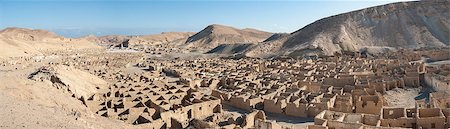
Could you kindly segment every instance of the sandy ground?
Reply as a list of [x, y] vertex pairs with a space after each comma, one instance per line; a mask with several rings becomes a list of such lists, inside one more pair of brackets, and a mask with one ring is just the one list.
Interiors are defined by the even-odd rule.
[[132, 126], [117, 120], [114, 120], [98, 116], [93, 113], [78, 100], [44, 82], [38, 82], [27, 79], [28, 75], [33, 72], [38, 68], [44, 65], [46, 62], [21, 64], [9, 66], [2, 66], [0, 69], [0, 113], [0, 128], [32, 128], [41, 129], [61, 128], [76, 129], [85, 128], [89, 129], [116, 128], [133, 128]]
[[386, 93], [384, 96], [385, 102], [388, 104], [384, 107], [398, 107], [411, 108], [415, 107], [415, 98], [420, 95], [419, 92], [420, 92], [420, 88], [408, 88], [406, 89], [396, 88], [386, 92]]
[[[280, 114], [276, 114], [268, 113], [266, 111], [267, 120], [274, 121], [275, 121], [279, 124], [284, 128], [297, 129], [307, 129], [308, 124], [309, 125], [313, 125], [314, 123], [314, 118], [307, 118], [295, 117], [291, 117]], [[250, 112], [236, 108], [226, 105], [224, 105], [223, 108], [225, 113], [228, 113], [238, 115], [247, 114]]]

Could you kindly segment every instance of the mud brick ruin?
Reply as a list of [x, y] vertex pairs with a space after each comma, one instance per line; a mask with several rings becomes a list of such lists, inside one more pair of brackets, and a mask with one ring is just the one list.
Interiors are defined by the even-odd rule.
[[[388, 54], [384, 57], [375, 59], [350, 56], [326, 57], [315, 59], [296, 59], [282, 58], [270, 60], [248, 58], [234, 59], [201, 58], [193, 60], [155, 60], [138, 55], [117, 53], [111, 54], [107, 57], [95, 58], [84, 56], [70, 58], [49, 64], [51, 66], [58, 66], [62, 65], [84, 70], [108, 82], [105, 86], [96, 87], [97, 92], [87, 95], [73, 95], [79, 99], [93, 112], [101, 116], [122, 121], [137, 127], [154, 128], [268, 128], [276, 129], [283, 128], [278, 122], [266, 119], [266, 113], [281, 115], [297, 118], [314, 118], [314, 124], [306, 126], [310, 129], [342, 129], [346, 128], [357, 129], [409, 128], [430, 129], [442, 129], [450, 126], [449, 65], [433, 64], [411, 61], [427, 55], [433, 60], [445, 59], [448, 52], [410, 51], [400, 52], [403, 56], [392, 57]], [[386, 101], [385, 94], [390, 90], [426, 87], [438, 90], [429, 94], [427, 99], [417, 99], [414, 107], [390, 107]], [[225, 110], [224, 105], [247, 112], [241, 115], [234, 115]], [[128, 63], [134, 61], [138, 63]]]

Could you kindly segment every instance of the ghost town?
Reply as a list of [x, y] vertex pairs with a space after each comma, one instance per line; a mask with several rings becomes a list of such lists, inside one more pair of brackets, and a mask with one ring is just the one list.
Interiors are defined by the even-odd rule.
[[[137, 127], [156, 128], [261, 128], [275, 129], [290, 128], [274, 120], [267, 119], [265, 114], [275, 114], [297, 118], [313, 118], [313, 123], [305, 126], [310, 129], [336, 129], [349, 128], [356, 129], [401, 128], [438, 129], [450, 127], [450, 87], [449, 64], [429, 63], [422, 61], [425, 57], [433, 62], [450, 59], [450, 51], [432, 50], [425, 50], [409, 51], [405, 50], [387, 54], [383, 57], [376, 58], [365, 58], [359, 53], [348, 53], [344, 55], [325, 57], [317, 57], [304, 59], [280, 58], [271, 60], [250, 58], [233, 59], [223, 58], [207, 58], [166, 60], [160, 59], [142, 58], [142, 54], [118, 53], [95, 53], [84, 55], [59, 55], [65, 57], [50, 62], [29, 75], [29, 79], [46, 82], [63, 92], [82, 102], [91, 112], [107, 118], [119, 120]], [[407, 89], [420, 88], [421, 93], [416, 95], [425, 99], [417, 99], [412, 106], [404, 107], [390, 103], [384, 95], [392, 90]], [[18, 58], [14, 64], [10, 62], [2, 62], [3, 66], [12, 66], [22, 64], [19, 62], [43, 62], [39, 59], [25, 58]], [[233, 108], [245, 113], [238, 114], [228, 111], [225, 107]], [[77, 81], [76, 78], [91, 78]], [[76, 84], [82, 81], [86, 84]], [[77, 74], [75, 78], [72, 74]]]

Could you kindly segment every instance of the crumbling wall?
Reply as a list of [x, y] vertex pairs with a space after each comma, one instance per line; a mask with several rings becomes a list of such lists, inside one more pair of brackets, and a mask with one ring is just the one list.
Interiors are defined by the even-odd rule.
[[360, 95], [359, 101], [356, 102], [356, 106], [355, 109], [356, 113], [364, 113], [380, 115], [381, 110], [383, 105], [383, 103], [381, 99], [378, 95], [362, 95], [361, 97]]
[[417, 124], [418, 127], [432, 129], [441, 129], [445, 128], [445, 122], [446, 120], [440, 108], [424, 108], [422, 109], [418, 109]]

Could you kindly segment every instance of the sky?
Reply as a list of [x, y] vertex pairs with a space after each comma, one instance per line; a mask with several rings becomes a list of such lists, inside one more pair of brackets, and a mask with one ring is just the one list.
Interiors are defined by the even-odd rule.
[[346, 12], [389, 3], [397, 2], [399, 0], [305, 0], [296, 0], [284, 1], [266, 0], [262, 1], [252, 0], [198, 0], [194, 1], [182, 0], [171, 0], [167, 1], [157, 0], [94, 0], [92, 1], [84, 0], [0, 0], [0, 30], [9, 27], [15, 27], [50, 30], [66, 37], [78, 37], [91, 34], [99, 36], [116, 34], [127, 35], [142, 35], [173, 31], [184, 32], [197, 32], [211, 24], [220, 24], [240, 28], [252, 28], [270, 32], [284, 32], [289, 33], [297, 30], [319, 19]]

